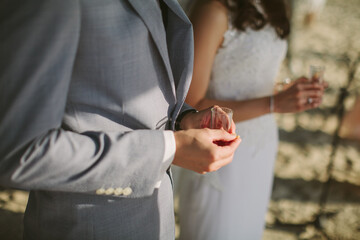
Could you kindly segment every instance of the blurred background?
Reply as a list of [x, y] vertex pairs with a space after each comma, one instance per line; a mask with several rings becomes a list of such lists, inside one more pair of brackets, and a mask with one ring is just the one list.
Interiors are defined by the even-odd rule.
[[[360, 113], [352, 115], [351, 111], [360, 95], [360, 0], [292, 0], [292, 32], [289, 42], [289, 51], [278, 78], [278, 89], [280, 89], [285, 79], [309, 74], [309, 64], [326, 66], [325, 78], [330, 84], [326, 92], [323, 104], [320, 108], [302, 113], [277, 116], [279, 126], [280, 140], [279, 152], [275, 172], [275, 177], [272, 197], [266, 217], [266, 229], [262, 240], [329, 239], [354, 240], [360, 238], [360, 139], [354, 139], [354, 133], [360, 134]], [[22, 220], [27, 201], [27, 192], [8, 189], [0, 187], [0, 240], [15, 240], [22, 239]], [[315, 7], [313, 2], [318, 2]]]
[[[360, 239], [360, 110], [358, 106], [360, 101], [360, 0], [331, 0], [323, 1], [324, 6], [318, 1], [319, 6], [311, 6], [311, 0], [293, 0], [292, 34], [290, 40], [287, 60], [283, 65], [279, 78], [279, 82], [288, 77], [308, 75], [310, 64], [326, 66], [325, 79], [330, 83], [321, 108], [300, 113], [278, 116], [280, 139], [279, 153], [275, 169], [275, 178], [271, 201], [266, 218], [266, 229], [263, 238], [268, 240], [317, 239]], [[357, 100], [357, 110], [352, 111]], [[356, 132], [359, 138], [354, 140]]]

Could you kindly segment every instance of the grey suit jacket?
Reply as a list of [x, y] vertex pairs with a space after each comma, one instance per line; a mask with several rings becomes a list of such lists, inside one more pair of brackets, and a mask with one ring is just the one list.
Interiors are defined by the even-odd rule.
[[[161, 11], [154, 0], [0, 0], [0, 184], [5, 186], [32, 190], [25, 217], [25, 239], [173, 239], [174, 235], [171, 184], [166, 170], [171, 163], [163, 160], [165, 149], [165, 125], [169, 129], [174, 129], [174, 121], [180, 112], [190, 108], [184, 104], [192, 72], [193, 41], [191, 24], [175, 0], [166, 0], [166, 30], [161, 17]], [[114, 191], [121, 189], [131, 190], [124, 194]]]

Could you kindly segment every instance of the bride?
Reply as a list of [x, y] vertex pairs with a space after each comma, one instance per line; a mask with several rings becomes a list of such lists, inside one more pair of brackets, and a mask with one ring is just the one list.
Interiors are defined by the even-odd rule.
[[245, 240], [261, 239], [264, 225], [265, 215], [272, 188], [273, 170], [278, 144], [278, 130], [272, 113], [294, 113], [317, 107], [321, 104], [324, 89], [326, 84], [304, 78], [297, 79], [281, 92], [273, 94], [274, 82], [280, 65], [286, 53], [287, 47], [286, 39], [290, 31], [288, 8], [285, 0], [225, 0], [221, 1], [211, 0], [196, 4], [190, 17], [194, 27], [195, 49], [195, 58], [193, 79], [186, 102], [200, 110], [216, 104], [233, 109], [233, 117], [236, 124], [236, 133], [242, 137], [242, 143], [237, 150], [232, 163], [224, 167], [214, 174], [200, 175], [188, 172], [182, 172], [178, 185], [180, 195], [179, 208], [180, 230], [180, 239], [187, 240], [224, 240], [228, 239]]

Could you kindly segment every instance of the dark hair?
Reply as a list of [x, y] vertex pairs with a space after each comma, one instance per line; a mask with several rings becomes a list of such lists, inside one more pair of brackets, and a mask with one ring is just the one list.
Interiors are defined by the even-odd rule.
[[282, 39], [286, 38], [290, 32], [290, 16], [289, 7], [285, 0], [261, 0], [259, 1], [264, 11], [264, 14], [258, 11], [254, 4], [254, 0], [220, 0], [226, 7], [229, 10], [233, 17], [233, 24], [238, 30], [244, 31], [248, 27], [255, 30], [258, 30], [262, 28], [267, 24], [270, 24], [275, 30], [278, 36]]

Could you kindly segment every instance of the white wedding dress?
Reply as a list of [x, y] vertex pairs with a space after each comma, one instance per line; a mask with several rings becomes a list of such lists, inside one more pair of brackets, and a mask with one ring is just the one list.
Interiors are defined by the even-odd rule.
[[[236, 123], [236, 133], [241, 136], [242, 142], [236, 152], [232, 163], [222, 168], [215, 173], [210, 173], [203, 175], [184, 170], [180, 176], [178, 186], [180, 195], [179, 208], [179, 214], [181, 226], [180, 233], [180, 240], [259, 240], [262, 236], [267, 208], [272, 189], [273, 171], [278, 145], [278, 131], [273, 114], [268, 114], [257, 118]], [[215, 58], [207, 97], [223, 100], [242, 100], [268, 96], [272, 94], [277, 73], [286, 52], [287, 46], [286, 41], [279, 38], [273, 28], [268, 25], [258, 31], [249, 29], [245, 32], [236, 30], [230, 25], [224, 36], [224, 41]]]

